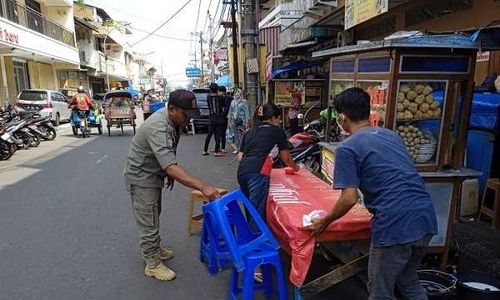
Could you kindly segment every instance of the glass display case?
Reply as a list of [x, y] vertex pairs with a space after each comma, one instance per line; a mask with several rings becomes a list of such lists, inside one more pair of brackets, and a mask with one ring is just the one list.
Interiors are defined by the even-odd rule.
[[447, 167], [458, 168], [462, 166], [465, 145], [466, 131], [464, 127], [458, 128], [457, 124], [465, 123], [464, 119], [470, 108], [470, 97], [467, 103], [462, 100], [464, 93], [463, 86], [472, 87], [471, 81], [474, 57], [472, 53], [476, 50], [470, 49], [455, 49], [452, 53], [450, 49], [430, 48], [393, 48], [389, 50], [382, 50], [378, 47], [372, 50], [359, 46], [362, 51], [348, 51], [331, 59], [329, 96], [331, 101], [345, 89], [356, 86], [368, 91], [371, 106], [370, 121], [372, 126], [384, 127], [396, 131], [404, 141], [408, 151], [419, 171], [436, 171]]
[[437, 157], [438, 149], [442, 135], [443, 102], [447, 88], [447, 81], [420, 81], [399, 81], [396, 102], [396, 116], [393, 129], [401, 136], [405, 143], [408, 151], [413, 160], [416, 164], [427, 165], [435, 165], [437, 162]]

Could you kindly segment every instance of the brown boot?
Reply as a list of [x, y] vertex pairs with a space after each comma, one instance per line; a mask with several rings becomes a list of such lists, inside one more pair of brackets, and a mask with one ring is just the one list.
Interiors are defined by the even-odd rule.
[[159, 280], [166, 281], [170, 281], [176, 278], [176, 273], [167, 267], [162, 263], [160, 263], [160, 264], [154, 267], [146, 266], [145, 271], [145, 275], [149, 277], [153, 277]]
[[163, 247], [161, 247], [160, 250], [160, 259], [163, 260], [168, 260], [174, 257], [174, 253], [173, 250]]

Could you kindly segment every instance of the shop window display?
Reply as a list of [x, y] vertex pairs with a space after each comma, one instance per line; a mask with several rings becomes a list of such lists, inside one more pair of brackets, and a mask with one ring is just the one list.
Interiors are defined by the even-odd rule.
[[416, 164], [433, 164], [437, 163], [436, 157], [439, 152], [439, 141], [441, 137], [441, 133], [443, 110], [443, 100], [447, 85], [447, 81], [400, 81], [397, 97], [397, 109], [395, 130], [404, 140], [410, 155]]

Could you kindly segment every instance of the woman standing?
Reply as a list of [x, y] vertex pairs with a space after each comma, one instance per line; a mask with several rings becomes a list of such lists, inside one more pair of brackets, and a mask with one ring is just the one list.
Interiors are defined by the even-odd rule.
[[248, 104], [246, 99], [243, 99], [243, 93], [241, 89], [237, 89], [232, 102], [231, 103], [228, 114], [228, 125], [227, 136], [231, 143], [234, 149], [233, 153], [237, 153], [241, 143], [241, 140], [245, 132], [249, 127], [250, 116]]
[[[281, 123], [281, 112], [279, 108], [273, 104], [267, 104], [258, 107], [254, 115], [254, 126], [243, 137], [241, 144], [239, 156], [240, 162], [238, 170], [238, 180], [241, 190], [259, 211], [264, 220], [266, 219], [266, 206], [270, 182], [270, 175], [272, 167], [272, 161], [269, 155], [272, 149], [277, 146], [279, 150], [279, 154], [282, 160], [287, 166], [292, 167], [295, 172], [299, 170], [299, 166], [293, 161], [288, 150], [289, 147], [285, 132], [279, 126]], [[248, 218], [252, 230], [258, 231], [257, 227], [252, 218]]]
[[291, 96], [291, 102], [288, 113], [289, 122], [292, 136], [300, 132], [301, 131], [299, 127], [299, 121], [298, 117], [300, 113], [301, 108], [301, 104], [302, 94], [300, 90], [297, 86], [293, 85], [295, 86], [290, 90]]

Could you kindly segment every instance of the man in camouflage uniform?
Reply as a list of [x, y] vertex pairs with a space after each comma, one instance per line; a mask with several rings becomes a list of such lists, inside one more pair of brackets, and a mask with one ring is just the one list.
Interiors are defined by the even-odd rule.
[[162, 260], [173, 258], [173, 251], [165, 248], [160, 247], [159, 218], [161, 211], [161, 195], [162, 189], [165, 185], [171, 188], [176, 180], [187, 187], [199, 190], [209, 199], [213, 199], [219, 196], [218, 191], [200, 180], [192, 176], [176, 163], [176, 150], [181, 130], [191, 119], [199, 117], [199, 113], [196, 103], [195, 95], [191, 92], [186, 90], [177, 90], [170, 93], [167, 108], [159, 110], [149, 117], [138, 130], [131, 143], [127, 159], [127, 165], [124, 172], [127, 189], [131, 197], [134, 215], [139, 231], [139, 236], [142, 256], [146, 263], [145, 275], [162, 280], [173, 280], [176, 274], [163, 264]]

